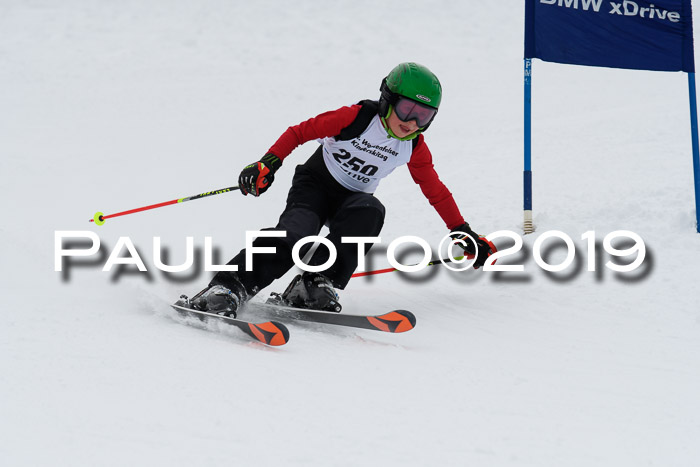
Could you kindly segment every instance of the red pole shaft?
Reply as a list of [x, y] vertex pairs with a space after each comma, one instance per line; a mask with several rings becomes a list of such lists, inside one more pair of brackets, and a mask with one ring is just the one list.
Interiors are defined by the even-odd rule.
[[164, 202], [125, 211], [108, 215], [104, 215], [100, 212], [96, 213], [94, 217], [88, 221], [97, 223], [98, 225], [102, 225], [106, 219], [122, 216], [148, 210], [188, 201], [225, 193], [239, 189], [238, 185], [230, 187], [203, 193], [187, 197]]
[[384, 269], [372, 271], [368, 271], [356, 273], [352, 274], [351, 278], [360, 277], [379, 274], [392, 272], [397, 270], [395, 269], [397, 268], [386, 268], [388, 269]]
[[[379, 274], [387, 273], [397, 271], [397, 268], [388, 268], [384, 269], [370, 271], [360, 272], [352, 274], [351, 278], [360, 277]], [[442, 262], [454, 262], [450, 257], [445, 259], [432, 261], [425, 266], [432, 266], [438, 264]], [[461, 256], [459, 257], [453, 258], [458, 261], [465, 257]], [[468, 259], [472, 259], [470, 258], [467, 256]]]
[[[111, 218], [130, 214], [143, 211], [157, 208], [177, 203], [180, 200], [178, 199], [173, 200], [148, 206], [134, 209], [113, 214], [101, 216], [101, 219], [104, 220]], [[94, 222], [94, 219], [90, 219], [90, 222]]]

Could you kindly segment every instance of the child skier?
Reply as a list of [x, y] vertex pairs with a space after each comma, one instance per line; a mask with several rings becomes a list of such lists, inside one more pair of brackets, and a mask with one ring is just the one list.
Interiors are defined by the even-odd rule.
[[[479, 268], [493, 252], [490, 244], [476, 234], [464, 220], [451, 194], [434, 171], [431, 154], [422, 136], [434, 119], [441, 101], [441, 86], [437, 78], [427, 67], [414, 63], [400, 63], [381, 82], [379, 101], [366, 100], [354, 105], [321, 114], [286, 130], [260, 161], [246, 166], [239, 176], [239, 188], [244, 195], [259, 196], [267, 191], [286, 157], [299, 145], [314, 139], [322, 140], [321, 145], [304, 164], [297, 166], [285, 208], [276, 227], [268, 230], [287, 232], [283, 237], [259, 237], [253, 242], [253, 247], [275, 247], [275, 254], [254, 254], [251, 271], [246, 270], [246, 250], [242, 251], [227, 264], [238, 266], [238, 272], [218, 272], [206, 288], [190, 300], [185, 297], [179, 304], [200, 310], [235, 317], [238, 309], [259, 291], [281, 277], [293, 266], [292, 249], [296, 242], [305, 237], [318, 234], [325, 224], [329, 229], [328, 239], [336, 246], [336, 261], [324, 273], [306, 272], [296, 276], [281, 297], [289, 305], [340, 312], [336, 289], [344, 289], [358, 264], [358, 244], [341, 242], [341, 237], [376, 237], [382, 230], [386, 209], [373, 194], [381, 180], [399, 166], [406, 164], [412, 177], [427, 198], [468, 254], [477, 253], [473, 268]], [[320, 246], [309, 261], [311, 265], [324, 265], [329, 258], [328, 248]]]

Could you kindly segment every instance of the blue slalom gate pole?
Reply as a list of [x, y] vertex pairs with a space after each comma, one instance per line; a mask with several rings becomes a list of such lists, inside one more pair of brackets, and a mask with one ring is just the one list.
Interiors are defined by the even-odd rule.
[[531, 158], [531, 66], [532, 60], [526, 57], [524, 60], [524, 167], [523, 178], [524, 200], [524, 218], [523, 229], [525, 234], [532, 233], [534, 230], [532, 219], [532, 181]]
[[696, 92], [695, 73], [688, 73], [689, 96], [690, 102], [691, 124], [691, 131], [693, 155], [694, 184], [695, 188], [696, 223], [696, 229], [699, 234], [700, 232], [700, 153], [698, 139], [698, 124], [697, 113]]

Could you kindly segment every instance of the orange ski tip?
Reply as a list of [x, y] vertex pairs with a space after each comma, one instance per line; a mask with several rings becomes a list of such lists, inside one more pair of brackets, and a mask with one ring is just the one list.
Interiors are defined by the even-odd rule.
[[259, 341], [272, 346], [278, 346], [286, 344], [289, 339], [289, 333], [286, 327], [277, 323], [271, 321], [269, 322], [255, 324], [251, 323], [249, 326], [251, 331]]
[[388, 324], [374, 317], [367, 317], [368, 321], [374, 326], [379, 329], [386, 332], [391, 332], [389, 327]]
[[374, 326], [379, 329], [386, 332], [399, 333], [408, 331], [414, 328], [416, 321], [415, 317], [412, 313], [405, 310], [397, 310], [375, 317], [368, 317], [369, 322]]

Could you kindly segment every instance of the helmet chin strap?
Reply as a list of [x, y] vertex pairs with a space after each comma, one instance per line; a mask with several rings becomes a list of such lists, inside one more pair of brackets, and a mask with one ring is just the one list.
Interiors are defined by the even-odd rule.
[[386, 116], [379, 116], [385, 130], [390, 137], [397, 139], [401, 141], [406, 141], [414, 139], [422, 133], [422, 129], [419, 129], [409, 135], [405, 137], [401, 138], [395, 135], [388, 124], [386, 120], [390, 115], [393, 110], [393, 106], [390, 105]]

